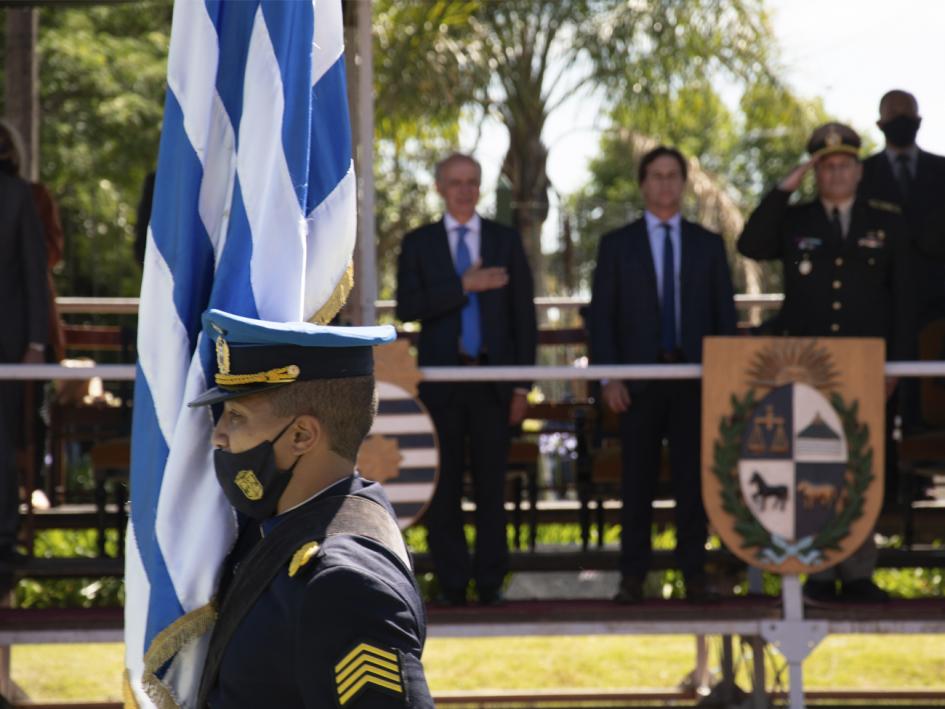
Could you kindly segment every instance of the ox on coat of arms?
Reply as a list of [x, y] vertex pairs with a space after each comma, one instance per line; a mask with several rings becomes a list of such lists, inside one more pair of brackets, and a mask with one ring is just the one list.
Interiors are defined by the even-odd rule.
[[884, 342], [875, 339], [707, 338], [704, 347], [703, 392], [703, 497], [710, 521], [731, 551], [753, 565], [779, 573], [813, 572], [832, 566], [853, 553], [872, 531], [882, 503], [884, 388], [883, 384]]

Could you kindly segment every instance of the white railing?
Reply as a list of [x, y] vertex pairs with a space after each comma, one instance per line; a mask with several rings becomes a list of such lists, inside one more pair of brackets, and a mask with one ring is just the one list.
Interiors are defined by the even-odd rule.
[[[563, 381], [614, 379], [634, 380], [699, 379], [702, 375], [702, 366], [697, 364], [646, 364], [642, 365], [594, 365], [585, 367], [567, 366], [447, 367], [425, 367], [419, 369], [424, 381], [433, 382], [466, 381]], [[0, 368], [0, 380], [80, 380], [98, 377], [106, 381], [134, 380], [136, 365], [97, 365], [90, 367], [68, 367], [52, 364], [2, 364]], [[905, 377], [945, 377], [945, 361], [886, 362], [885, 370], [886, 376]]]
[[[139, 298], [61, 297], [56, 298], [57, 306], [61, 314], [110, 314], [133, 315], [138, 312]], [[735, 295], [735, 305], [740, 308], [756, 307], [765, 310], [777, 309], [783, 301], [783, 293], [753, 295], [741, 294]], [[540, 309], [556, 308], [561, 309], [575, 309], [586, 305], [590, 300], [582, 297], [567, 297], [546, 296], [535, 298], [535, 306]], [[375, 305], [377, 313], [392, 313], [397, 305], [395, 300], [376, 300]]]
[[[734, 297], [736, 308], [750, 308], [755, 307], [765, 310], [774, 310], [780, 307], [784, 297], [781, 293], [751, 295], [747, 294], [736, 294]], [[588, 304], [590, 299], [583, 297], [538, 296], [534, 300], [537, 309], [545, 309], [556, 308], [561, 310], [576, 309]], [[378, 300], [375, 305], [377, 313], [392, 313], [396, 307], [396, 300]]]

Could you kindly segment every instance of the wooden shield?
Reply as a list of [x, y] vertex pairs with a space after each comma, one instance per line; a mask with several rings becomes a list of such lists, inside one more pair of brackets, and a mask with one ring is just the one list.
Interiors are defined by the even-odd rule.
[[394, 509], [401, 529], [406, 529], [421, 517], [432, 498], [438, 477], [439, 456], [437, 439], [433, 422], [429, 414], [417, 397], [417, 384], [421, 378], [408, 342], [402, 339], [391, 344], [375, 348], [375, 376], [377, 380], [378, 412], [370, 432], [359, 450], [357, 466], [363, 477], [382, 483]]
[[811, 573], [833, 566], [854, 553], [872, 532], [882, 506], [885, 432], [884, 342], [879, 339], [827, 338], [705, 338], [703, 359], [702, 474], [703, 498], [709, 521], [730, 550], [749, 564], [777, 573]]

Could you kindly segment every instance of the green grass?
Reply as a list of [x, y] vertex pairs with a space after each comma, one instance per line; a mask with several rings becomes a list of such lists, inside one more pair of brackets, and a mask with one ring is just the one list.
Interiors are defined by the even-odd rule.
[[79, 700], [122, 701], [122, 676], [124, 669], [123, 644], [88, 644], [76, 645], [64, 644], [60, 645], [21, 645], [13, 647], [11, 665], [13, 680], [34, 700]]
[[[428, 642], [424, 662], [433, 692], [498, 689], [503, 690], [572, 688], [639, 689], [645, 688], [672, 689], [695, 667], [695, 642], [691, 636], [597, 636], [457, 639], [434, 638]], [[866, 636], [831, 636], [820, 645], [805, 665], [805, 680], [809, 688], [894, 689], [945, 689], [945, 641], [939, 636]], [[120, 700], [124, 650], [120, 644], [15, 646], [12, 652], [13, 679], [35, 700]], [[41, 582], [24, 579], [17, 588], [16, 603], [22, 607], [114, 605], [122, 601], [121, 580], [65, 579]], [[878, 584], [902, 597], [945, 596], [945, 572], [940, 569], [890, 569], [876, 572]], [[94, 537], [87, 532], [42, 532], [36, 551], [43, 556], [95, 555]], [[538, 544], [579, 544], [579, 532], [576, 524], [539, 526]], [[682, 587], [678, 572], [668, 571], [649, 580], [667, 595], [680, 595]], [[406, 535], [414, 551], [426, 551], [425, 530], [412, 528]], [[672, 530], [654, 533], [655, 548], [672, 548], [675, 542]], [[615, 545], [619, 539], [619, 527], [607, 526], [604, 541]], [[765, 590], [777, 595], [780, 579], [766, 574]], [[432, 579], [420, 579], [426, 593], [432, 590]], [[898, 547], [900, 540], [893, 538], [886, 543]], [[717, 641], [712, 648], [717, 658]]]
[[[695, 666], [695, 643], [692, 637], [636, 636], [552, 637], [451, 639], [437, 638], [429, 640], [423, 660], [433, 693], [448, 691], [599, 688], [606, 689], [670, 689], [676, 687]], [[828, 637], [805, 663], [805, 681], [807, 688], [888, 689], [945, 689], [945, 643], [939, 636], [849, 635]], [[120, 700], [124, 650], [120, 644], [95, 645], [18, 646], [13, 649], [12, 667], [14, 680], [35, 700]], [[712, 642], [711, 663], [717, 667], [718, 642]]]

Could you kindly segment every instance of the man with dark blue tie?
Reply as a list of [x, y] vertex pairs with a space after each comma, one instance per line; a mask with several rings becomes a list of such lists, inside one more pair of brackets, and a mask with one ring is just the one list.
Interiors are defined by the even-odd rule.
[[[404, 237], [398, 262], [397, 316], [402, 322], [421, 321], [417, 358], [420, 366], [471, 366], [534, 365], [537, 337], [532, 278], [520, 236], [516, 231], [476, 214], [482, 169], [472, 157], [455, 152], [436, 166], [436, 186], [447, 207], [442, 220], [420, 227]], [[479, 603], [494, 604], [501, 601], [501, 589], [508, 565], [504, 496], [510, 425], [517, 425], [526, 413], [528, 384], [507, 382], [421, 383], [419, 394], [434, 420], [440, 449], [440, 468], [436, 491], [425, 516], [429, 543], [443, 603], [465, 605], [469, 580], [475, 580]], [[476, 508], [475, 554], [471, 559], [466, 541], [461, 506], [464, 470], [470, 471]]]
[[[736, 320], [731, 279], [722, 237], [682, 218], [680, 211], [687, 175], [687, 161], [677, 149], [661, 146], [647, 153], [640, 162], [638, 176], [645, 209], [643, 217], [602, 237], [594, 275], [590, 319], [590, 357], [593, 364], [696, 363], [701, 361], [703, 336], [735, 334]], [[705, 570], [706, 517], [701, 498], [700, 453], [700, 382], [691, 380], [631, 381], [610, 380], [602, 385], [603, 403], [619, 415], [622, 453], [621, 580], [615, 600], [626, 604], [643, 600], [643, 583], [651, 562], [652, 505], [661, 464], [663, 439], [668, 439], [670, 468], [676, 505], [677, 563], [684, 575], [687, 599], [700, 602], [708, 597]]]

